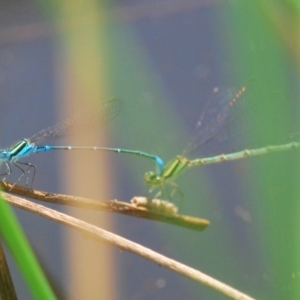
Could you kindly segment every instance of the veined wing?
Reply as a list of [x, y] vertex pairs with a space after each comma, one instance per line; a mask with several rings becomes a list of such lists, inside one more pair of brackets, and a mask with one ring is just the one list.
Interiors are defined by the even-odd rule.
[[[43, 130], [32, 136], [29, 140], [34, 143], [39, 143], [44, 142], [48, 140], [61, 138], [75, 134], [79, 134], [84, 132], [89, 129], [105, 125], [116, 117], [122, 109], [122, 102], [118, 99], [114, 98], [104, 99], [102, 105], [96, 109], [96, 112], [90, 108], [86, 108], [80, 113], [76, 115]], [[91, 114], [97, 113], [97, 118], [90, 118]]]
[[200, 116], [196, 126], [195, 133], [184, 154], [188, 154], [194, 151], [198, 148], [207, 143], [213, 140], [221, 139], [223, 134], [225, 134], [227, 125], [232, 121], [232, 111], [234, 111], [238, 101], [240, 101], [243, 94], [246, 90], [246, 87], [242, 87], [239, 91], [233, 91], [232, 89], [221, 87], [217, 87], [219, 88], [214, 88], [212, 97], [207, 103], [203, 111]]

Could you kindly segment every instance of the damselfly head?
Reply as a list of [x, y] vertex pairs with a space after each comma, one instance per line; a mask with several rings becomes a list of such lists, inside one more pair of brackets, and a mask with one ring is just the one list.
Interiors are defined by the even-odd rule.
[[4, 149], [0, 149], [0, 161], [6, 161], [8, 158], [8, 151]]
[[151, 171], [144, 173], [144, 179], [148, 187], [152, 187], [161, 185], [164, 178]]

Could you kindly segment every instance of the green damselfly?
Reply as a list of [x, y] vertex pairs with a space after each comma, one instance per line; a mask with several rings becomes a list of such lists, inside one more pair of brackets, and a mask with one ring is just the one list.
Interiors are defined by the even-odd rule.
[[[166, 191], [168, 197], [171, 199], [174, 192], [176, 191], [183, 195], [176, 184], [174, 183], [174, 179], [184, 171], [189, 168], [235, 160], [282, 151], [294, 149], [300, 147], [300, 142], [293, 141], [288, 143], [271, 145], [238, 151], [230, 153], [226, 153], [208, 157], [198, 158], [190, 160], [184, 155], [179, 155], [174, 158], [165, 165], [162, 159], [156, 159], [156, 172], [152, 171], [145, 172], [144, 179], [150, 190], [151, 191], [158, 188], [161, 189], [155, 197], [160, 196], [163, 191]], [[246, 87], [243, 87], [235, 93], [228, 92], [225, 97], [221, 90], [217, 88], [214, 89], [214, 95], [212, 99], [208, 104], [200, 118], [199, 122], [197, 124], [197, 128], [199, 135], [193, 138], [189, 146], [189, 151], [185, 151], [190, 153], [200, 146], [213, 139], [221, 133], [224, 124], [234, 109], [234, 107], [246, 91]], [[210, 115], [214, 116], [209, 121], [202, 129], [201, 127], [208, 111], [210, 111]], [[174, 190], [170, 193], [168, 190], [167, 185], [171, 185]], [[157, 165], [158, 161], [162, 162], [158, 165]]]

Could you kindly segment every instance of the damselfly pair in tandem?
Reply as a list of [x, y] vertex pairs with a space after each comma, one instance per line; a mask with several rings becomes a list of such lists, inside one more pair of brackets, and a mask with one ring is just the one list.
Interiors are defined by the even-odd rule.
[[[300, 142], [293, 141], [288, 143], [271, 145], [250, 149], [245, 149], [240, 151], [190, 160], [186, 156], [202, 145], [215, 139], [222, 134], [225, 127], [229, 124], [236, 105], [243, 96], [246, 91], [246, 87], [242, 87], [239, 91], [233, 93], [231, 89], [221, 88], [215, 88], [211, 99], [207, 104], [197, 123], [196, 132], [183, 155], [178, 155], [165, 164], [162, 158], [156, 155], [151, 154], [142, 151], [119, 148], [114, 148], [94, 146], [83, 147], [79, 146], [62, 146], [48, 145], [46, 142], [53, 139], [65, 137], [79, 128], [84, 129], [92, 126], [90, 124], [78, 125], [78, 121], [84, 119], [78, 116], [63, 121], [52, 127], [47, 128], [34, 135], [30, 138], [24, 138], [8, 149], [0, 149], [0, 162], [4, 162], [6, 166], [6, 172], [2, 174], [3, 180], [12, 173], [11, 165], [20, 170], [21, 174], [16, 182], [20, 181], [22, 177], [27, 176], [26, 185], [32, 187], [36, 171], [36, 167], [32, 164], [28, 162], [23, 162], [19, 160], [32, 154], [56, 150], [67, 150], [106, 151], [133, 155], [145, 158], [153, 162], [155, 166], [155, 171], [149, 171], [145, 173], [144, 180], [151, 191], [158, 187], [159, 193], [155, 196], [160, 196], [165, 192], [170, 200], [176, 191], [182, 194], [173, 180], [186, 169], [193, 167], [240, 159], [280, 151], [288, 150], [300, 147]], [[99, 110], [101, 115], [102, 123], [106, 123], [116, 117], [121, 110], [122, 103], [119, 99], [111, 98], [105, 100]], [[32, 171], [31, 180], [29, 185], [29, 176], [30, 170]], [[169, 192], [168, 185], [172, 186], [172, 191]]]

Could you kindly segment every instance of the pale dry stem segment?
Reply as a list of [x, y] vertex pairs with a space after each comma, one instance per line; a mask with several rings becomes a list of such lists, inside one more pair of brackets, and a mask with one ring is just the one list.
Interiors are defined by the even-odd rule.
[[242, 300], [254, 300], [253, 298], [209, 276], [199, 271], [181, 263], [151, 250], [138, 244], [121, 237], [90, 224], [67, 215], [48, 208], [44, 206], [36, 204], [26, 200], [6, 193], [2, 193], [2, 197], [11, 204], [19, 208], [32, 212], [49, 219], [78, 230], [86, 235], [87, 234], [97, 241], [104, 242], [118, 247], [123, 250], [129, 251], [157, 264], [195, 281], [231, 299]]
[[45, 191], [33, 190], [17, 185], [13, 186], [13, 184], [6, 182], [1, 182], [1, 186], [4, 191], [38, 200], [45, 202], [89, 209], [111, 212], [142, 218], [159, 221], [186, 228], [199, 231], [204, 230], [210, 223], [208, 220], [200, 218], [177, 214], [178, 213], [170, 213], [170, 211], [155, 209], [146, 206], [134, 204], [134, 198], [143, 198], [151, 205], [150, 200], [143, 197], [137, 197], [133, 198], [132, 203], [118, 201], [116, 200], [96, 200], [73, 196], [46, 192]]

